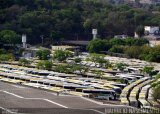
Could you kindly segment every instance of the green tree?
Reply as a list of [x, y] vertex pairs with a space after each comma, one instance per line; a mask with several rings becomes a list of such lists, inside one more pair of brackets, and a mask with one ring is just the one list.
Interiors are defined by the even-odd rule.
[[105, 40], [97, 39], [90, 41], [87, 47], [87, 50], [91, 53], [99, 53], [101, 51], [106, 51], [112, 46], [109, 44], [110, 43]]
[[47, 60], [50, 56], [50, 51], [48, 50], [40, 49], [42, 50], [38, 50], [36, 53], [36, 56], [41, 60]]
[[53, 63], [52, 62], [47, 60], [43, 60], [43, 61], [38, 62], [36, 66], [39, 70], [40, 69], [51, 70], [52, 69]]
[[83, 60], [80, 58], [75, 58], [74, 61], [75, 63], [79, 63]]
[[138, 35], [140, 37], [144, 35], [144, 26], [141, 25], [136, 28], [136, 32]]
[[95, 76], [101, 79], [103, 78], [104, 72], [100, 70], [96, 70], [93, 72], [97, 75]]
[[124, 39], [114, 38], [109, 41], [110, 42], [112, 46], [117, 45], [125, 45], [125, 40]]
[[134, 39], [133, 45], [137, 46], [141, 46], [149, 44], [149, 41], [147, 39], [143, 38], [137, 38], [139, 39]]
[[159, 98], [160, 100], [160, 84], [157, 84], [153, 89], [153, 97], [156, 102]]
[[120, 69], [118, 70], [123, 71], [126, 67], [127, 65], [123, 63], [116, 63], [115, 66], [115, 68]]
[[81, 65], [73, 64], [71, 67], [72, 72], [78, 71], [81, 75], [85, 75], [85, 74], [89, 69], [89, 68]]
[[58, 65], [54, 67], [54, 71], [62, 73], [70, 73], [72, 71], [70, 70], [68, 65], [60, 65], [62, 64]]
[[141, 50], [139, 46], [132, 46], [127, 48], [126, 47], [125, 54], [127, 54], [129, 57], [134, 58], [139, 58], [140, 53], [141, 55]]
[[94, 53], [90, 54], [90, 56], [86, 59], [89, 61], [91, 61], [95, 63], [96, 66], [97, 64], [101, 66], [99, 67], [103, 67], [107, 68], [111, 66], [110, 62], [104, 58], [106, 56], [103, 54], [98, 54]]
[[6, 54], [7, 53], [5, 49], [0, 49], [0, 54]]
[[17, 32], [10, 30], [3, 30], [1, 31], [0, 32], [0, 42], [9, 44], [13, 44], [20, 43], [20, 38], [18, 34], [15, 33]]
[[116, 5], [108, 3], [109, 0], [71, 0], [66, 2], [66, 0], [54, 1], [56, 0], [1, 0], [0, 22], [1, 26], [1, 30], [8, 29], [16, 31], [16, 33], [26, 33], [28, 37], [27, 42], [31, 44], [37, 44], [41, 43], [40, 35], [44, 35], [45, 41], [46, 43], [46, 38], [49, 38], [48, 43], [52, 44], [51, 40], [54, 40], [54, 42], [59, 42], [64, 36], [65, 40], [72, 38], [82, 38], [86, 39], [91, 37], [91, 28], [98, 28], [98, 33], [101, 38], [110, 38], [118, 34], [128, 34], [129, 36], [133, 36], [136, 29], [140, 26], [150, 25], [151, 26], [160, 26], [160, 18], [159, 13], [154, 13], [159, 11], [159, 6], [155, 5], [149, 6], [140, 6], [136, 9], [134, 6], [120, 5]]
[[142, 72], [149, 74], [151, 76], [152, 71], [153, 73], [154, 67], [152, 66], [145, 66], [142, 70]]
[[14, 55], [12, 54], [0, 54], [0, 61], [13, 61], [14, 59]]
[[141, 49], [140, 48], [141, 52], [139, 56], [139, 59], [150, 61], [148, 57], [149, 54], [152, 49], [150, 46], [144, 45], [140, 47]]
[[125, 44], [125, 45], [129, 46], [133, 46], [136, 39], [132, 38], [128, 38], [124, 40]]
[[62, 32], [61, 34], [58, 30], [58, 32], [54, 31], [52, 31], [50, 36], [51, 36], [53, 43], [59, 43], [62, 39]]
[[70, 51], [66, 50], [65, 51], [61, 50], [56, 50], [53, 55], [53, 59], [60, 61], [61, 61], [61, 62], [66, 60], [67, 58], [72, 56], [73, 55]]
[[157, 74], [155, 79], [157, 80], [160, 79], [160, 74]]
[[160, 45], [156, 46], [150, 49], [149, 53], [146, 57], [146, 60], [156, 62], [160, 62], [160, 46], [158, 46]]
[[19, 60], [19, 64], [23, 66], [28, 66], [30, 63], [30, 61], [24, 58], [23, 58]]
[[124, 53], [125, 47], [123, 46], [113, 45], [115, 46], [111, 46], [113, 47], [109, 49], [109, 52], [118, 53]]

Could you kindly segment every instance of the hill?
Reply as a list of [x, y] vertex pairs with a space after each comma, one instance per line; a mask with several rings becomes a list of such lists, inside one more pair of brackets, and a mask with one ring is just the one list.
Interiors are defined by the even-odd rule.
[[[126, 34], [133, 37], [135, 31], [137, 27], [147, 25], [153, 25], [160, 26], [160, 6], [155, 6], [143, 8], [136, 8], [131, 6], [123, 5], [115, 5], [107, 3], [101, 2], [98, 0], [55, 0], [0, 0], [1, 3], [0, 8], [0, 31], [6, 30], [10, 30], [14, 31], [19, 35], [23, 34], [27, 34], [28, 42], [34, 44], [40, 43], [43, 35], [45, 43], [57, 42], [64, 39], [88, 39], [92, 37], [91, 32], [92, 28], [98, 28], [99, 37], [104, 38], [112, 37], [117, 34]], [[159, 13], [152, 13], [153, 11]]]

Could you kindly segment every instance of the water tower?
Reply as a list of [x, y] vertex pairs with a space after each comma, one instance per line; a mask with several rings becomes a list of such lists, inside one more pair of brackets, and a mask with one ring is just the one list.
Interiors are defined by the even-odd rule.
[[24, 48], [28, 47], [26, 45], [26, 34], [23, 34], [22, 37], [23, 48]]
[[96, 39], [97, 37], [97, 29], [92, 29], [93, 39]]

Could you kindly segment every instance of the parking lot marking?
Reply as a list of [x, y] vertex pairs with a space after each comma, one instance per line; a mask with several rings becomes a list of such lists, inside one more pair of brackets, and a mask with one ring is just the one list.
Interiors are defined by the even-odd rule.
[[14, 96], [20, 98], [25, 98], [16, 94], [5, 91], [1, 91], [3, 92]]
[[11, 110], [1, 107], [0, 106], [1, 109], [5, 111], [5, 112], [2, 111], [2, 114], [5, 113], [3, 114], [9, 114], [7, 113], [15, 114], [19, 114], [16, 112], [12, 112]]
[[94, 109], [89, 109], [101, 114], [106, 114], [102, 112]]
[[[72, 98], [75, 97], [79, 97], [79, 96], [67, 95], [63, 94], [59, 94], [59, 96], [72, 97]], [[55, 93], [49, 92], [45, 92], [56, 96], [58, 95]]]
[[81, 97], [82, 99], [95, 103], [99, 105], [110, 106], [123, 107], [125, 106], [127, 108], [137, 109], [137, 108], [129, 106], [124, 105], [120, 105], [108, 104], [104, 104], [101, 102], [100, 102], [90, 99], [83, 97]]
[[64, 108], [69, 108], [65, 106], [58, 103], [52, 101], [48, 99], [44, 99], [44, 100], [49, 102], [55, 104]]
[[27, 87], [25, 87], [17, 85], [10, 85], [17, 88], [23, 88], [23, 89]]
[[104, 105], [106, 104], [102, 104], [101, 102], [96, 101], [83, 97], [81, 97], [82, 99], [95, 103], [99, 105]]
[[70, 108], [68, 109], [73, 109], [84, 110], [88, 110], [96, 112], [100, 114], [104, 114], [106, 113], [93, 109], [87, 109], [75, 108]]
[[68, 107], [53, 101], [49, 100], [50, 99], [38, 98], [27, 98], [20, 96], [16, 94], [5, 91], [0, 91], [6, 93], [10, 95], [12, 95], [19, 98], [29, 100], [43, 100], [48, 102], [59, 106], [64, 108], [68, 108]]

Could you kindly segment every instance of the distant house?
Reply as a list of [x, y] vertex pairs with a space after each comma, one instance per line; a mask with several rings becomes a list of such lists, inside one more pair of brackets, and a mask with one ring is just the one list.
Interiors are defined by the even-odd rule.
[[160, 40], [160, 31], [159, 27], [155, 26], [145, 26], [144, 28], [145, 32], [145, 36], [144, 37], [150, 40]]
[[160, 4], [160, 0], [124, 0], [125, 3], [134, 3], [147, 4], [156, 4], [154, 5], [159, 4]]
[[145, 26], [144, 29], [145, 30], [145, 34], [144, 38], [145, 38], [149, 40], [151, 46], [159, 45], [160, 43], [160, 31], [159, 27], [155, 26]]
[[153, 4], [152, 0], [140, 0], [139, 2], [142, 4]]
[[140, 0], [139, 3], [144, 4], [154, 4], [157, 5], [155, 4], [160, 4], [160, 0]]
[[160, 0], [124, 0], [125, 3], [129, 3], [136, 4], [134, 3], [145, 4], [156, 4], [154, 5], [159, 4], [160, 4]]
[[159, 35], [160, 31], [159, 27], [155, 26], [146, 26], [144, 27], [145, 35]]

